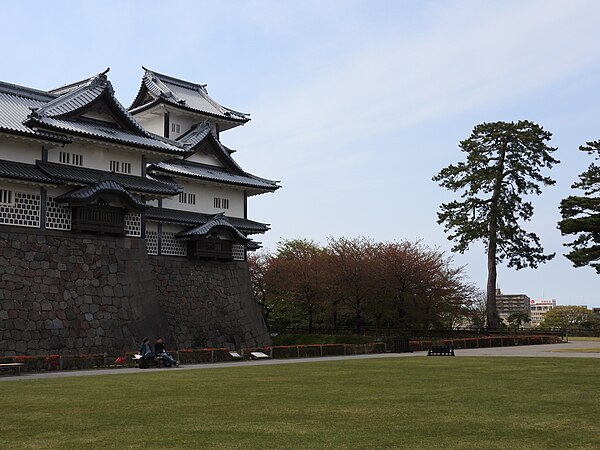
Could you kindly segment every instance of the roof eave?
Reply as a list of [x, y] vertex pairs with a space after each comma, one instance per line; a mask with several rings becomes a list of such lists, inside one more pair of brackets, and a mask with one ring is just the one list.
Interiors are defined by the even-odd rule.
[[[68, 130], [43, 122], [38, 122], [34, 125], [37, 127], [56, 131], [81, 138], [89, 139], [95, 141], [115, 143], [125, 147], [137, 149], [141, 148], [155, 152], [164, 153], [172, 155], [181, 155], [185, 154], [185, 150], [183, 149], [172, 150], [156, 146], [139, 143], [132, 143], [119, 139], [106, 136], [101, 136], [73, 130]], [[28, 119], [28, 126], [33, 126], [35, 119]], [[74, 141], [70, 139], [64, 143], [70, 143]]]

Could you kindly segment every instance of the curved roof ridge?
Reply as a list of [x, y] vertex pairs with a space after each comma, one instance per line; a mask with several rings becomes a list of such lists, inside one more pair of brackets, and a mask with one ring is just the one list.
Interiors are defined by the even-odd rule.
[[201, 84], [195, 83], [157, 72], [146, 68], [142, 66], [146, 74], [150, 74], [162, 79], [166, 81], [181, 87], [193, 90], [200, 90], [204, 91], [208, 93], [206, 88], [208, 84]]
[[106, 93], [114, 105], [136, 133], [148, 138], [155, 139], [157, 135], [151, 133], [141, 126], [123, 105], [116, 98], [112, 84], [106, 75], [109, 70], [108, 69], [90, 78], [86, 82], [59, 96], [41, 107], [37, 109], [33, 109], [27, 120], [40, 121], [45, 117], [60, 118], [65, 115], [73, 113], [84, 108], [102, 95]]
[[142, 66], [144, 72], [140, 89], [128, 110], [135, 111], [139, 108], [146, 107], [154, 102], [146, 100], [146, 93], [155, 100], [159, 99], [178, 107], [197, 113], [216, 117], [240, 123], [244, 123], [250, 120], [250, 114], [242, 112], [223, 106], [209, 96], [206, 84], [199, 84], [187, 81], [153, 71]]
[[106, 176], [101, 177], [98, 181], [91, 185], [75, 189], [59, 196], [54, 199], [57, 203], [74, 202], [84, 202], [87, 200], [92, 200], [96, 197], [100, 196], [103, 192], [109, 192], [118, 194], [132, 207], [136, 209], [145, 209], [148, 207], [144, 203], [135, 197], [120, 184], [112, 178], [111, 174], [107, 174]]
[[69, 92], [79, 87], [88, 83], [96, 77], [101, 74], [107, 74], [110, 70], [110, 66], [106, 70], [98, 74], [91, 76], [93, 77], [88, 77], [78, 81], [70, 83], [48, 91], [49, 92], [60, 96]]
[[246, 172], [241, 174], [237, 174], [223, 167], [185, 160], [177, 159], [171, 159], [153, 163], [148, 166], [148, 173], [158, 172], [159, 173], [224, 183], [253, 188], [263, 191], [274, 191], [280, 188], [279, 182], [256, 176]]
[[46, 102], [55, 99], [56, 95], [50, 92], [23, 86], [11, 83], [0, 81], [0, 92], [12, 95], [28, 98], [34, 100]]
[[[97, 76], [91, 78], [85, 83], [59, 96], [37, 110], [36, 113], [40, 116], [61, 116], [77, 110], [94, 100], [99, 96], [110, 83], [104, 75], [103, 80]], [[84, 93], [90, 93], [87, 98], [81, 98]]]
[[218, 213], [209, 218], [205, 224], [193, 227], [183, 230], [176, 235], [177, 238], [182, 239], [188, 239], [196, 237], [202, 237], [207, 235], [216, 227], [226, 228], [232, 232], [235, 239], [241, 242], [247, 243], [252, 240], [246, 236], [230, 223], [227, 217], [222, 213]]
[[233, 158], [230, 151], [220, 142], [218, 135], [216, 131], [209, 120], [206, 120], [193, 128], [185, 135], [185, 139], [179, 139], [178, 142], [180, 142], [187, 146], [191, 151], [208, 137], [210, 136], [221, 153], [224, 160], [231, 164], [234, 170], [241, 174], [245, 174], [245, 171], [237, 163]]

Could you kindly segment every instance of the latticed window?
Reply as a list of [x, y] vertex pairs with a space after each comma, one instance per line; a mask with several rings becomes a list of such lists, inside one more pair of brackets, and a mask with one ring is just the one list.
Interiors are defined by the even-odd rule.
[[8, 190], [0, 190], [0, 219], [0, 223], [26, 227], [40, 227], [40, 195], [19, 192], [15, 192]]
[[124, 162], [115, 160], [110, 160], [110, 171], [115, 172], [130, 174], [131, 172], [131, 163]]
[[214, 208], [223, 209], [229, 209], [229, 201], [228, 199], [215, 197], [214, 200]]
[[243, 261], [245, 260], [245, 256], [244, 245], [234, 244], [232, 247], [232, 255], [234, 260], [239, 261]]
[[13, 203], [12, 198], [13, 200], [13, 194], [12, 190], [0, 189], [0, 205], [12, 205]]
[[195, 194], [187, 193], [184, 192], [179, 194], [179, 202], [182, 203], [195, 205], [196, 203], [196, 196]]
[[83, 155], [79, 154], [74, 154], [67, 152], [63, 151], [59, 151], [59, 162], [65, 164], [70, 164], [80, 166], [84, 165], [83, 164]]
[[70, 230], [71, 228], [72, 215], [70, 207], [61, 205], [55, 202], [53, 197], [49, 197], [46, 202], [46, 228], [49, 229]]
[[175, 239], [175, 232], [163, 231], [161, 235], [161, 255], [187, 256], [187, 246], [185, 242], [181, 241]]
[[158, 255], [158, 232], [156, 231], [146, 230], [146, 237], [147, 253], [151, 255]]
[[141, 213], [131, 213], [131, 212], [125, 215], [125, 232], [127, 236], [137, 237], [141, 236]]

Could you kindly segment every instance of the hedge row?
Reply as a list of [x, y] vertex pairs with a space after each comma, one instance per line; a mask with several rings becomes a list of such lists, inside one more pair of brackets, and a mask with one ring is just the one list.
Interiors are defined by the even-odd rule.
[[[1, 356], [0, 363], [20, 362], [24, 364], [22, 371], [29, 372], [93, 369], [112, 367], [134, 367], [133, 352], [116, 358], [103, 354], [77, 355]], [[387, 351], [385, 342], [374, 342], [365, 344], [315, 344], [248, 348], [240, 351], [240, 356], [245, 360], [251, 359], [251, 352], [261, 351], [273, 359], [297, 358], [383, 353]], [[432, 345], [449, 345], [457, 349], [461, 349], [560, 343], [560, 338], [556, 336], [535, 335], [537, 336], [468, 338], [431, 341], [432, 340], [410, 341], [410, 350], [415, 351], [426, 351]], [[196, 364], [233, 361], [239, 359], [232, 356], [227, 348], [204, 348], [202, 349], [184, 349], [172, 352], [173, 356], [183, 364]]]
[[561, 338], [557, 336], [537, 335], [532, 336], [490, 337], [453, 339], [432, 341], [430, 340], [410, 341], [410, 349], [413, 351], [427, 351], [431, 345], [449, 345], [456, 349], [461, 349], [482, 348], [527, 345], [550, 344], [561, 343]]
[[[30, 372], [93, 369], [115, 367], [134, 367], [136, 362], [132, 359], [135, 352], [130, 352], [116, 358], [103, 354], [77, 355], [49, 355], [27, 356], [10, 356], [0, 357], [0, 363], [7, 363], [18, 362], [24, 364], [22, 372]], [[331, 344], [263, 347], [251, 348], [241, 350], [240, 355], [244, 361], [251, 359], [251, 352], [260, 351], [275, 359], [289, 358], [378, 353], [386, 352], [386, 343], [379, 342], [366, 344]], [[201, 349], [187, 349], [171, 352], [175, 359], [179, 360], [181, 364], [195, 364], [234, 361], [240, 359], [231, 355], [229, 349], [223, 348], [205, 348]]]
[[319, 344], [297, 345], [283, 346], [259, 347], [244, 349], [242, 355], [244, 359], [251, 359], [250, 353], [258, 351], [262, 352], [275, 359], [312, 357], [335, 356], [362, 354], [384, 353], [387, 349], [386, 344], [382, 342], [372, 342], [365, 344]]

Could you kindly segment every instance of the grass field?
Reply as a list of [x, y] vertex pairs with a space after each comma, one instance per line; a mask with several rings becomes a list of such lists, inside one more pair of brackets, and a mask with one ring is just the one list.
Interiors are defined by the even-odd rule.
[[577, 341], [596, 342], [600, 342], [600, 337], [575, 337], [569, 336], [569, 341]]
[[580, 348], [571, 348], [552, 350], [553, 353], [600, 353], [600, 346], [596, 347]]
[[366, 449], [396, 448], [417, 449], [598, 449], [600, 442], [600, 359], [542, 358], [437, 358], [413, 357], [189, 370], [183, 371], [139, 372], [132, 374], [7, 381], [0, 382], [2, 418], [0, 422], [0, 448], [52, 448], [71, 449], [94, 448], [190, 448], [257, 449], [315, 448]]

